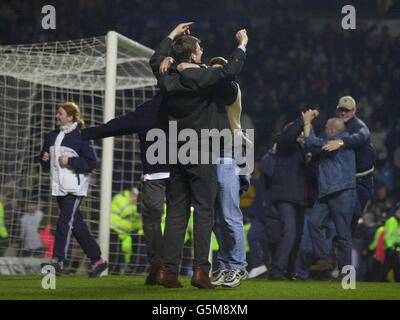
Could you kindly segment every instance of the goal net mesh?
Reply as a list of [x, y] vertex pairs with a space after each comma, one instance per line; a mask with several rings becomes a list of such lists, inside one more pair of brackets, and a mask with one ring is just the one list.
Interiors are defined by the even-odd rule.
[[[0, 238], [0, 257], [32, 257], [36, 259], [46, 259], [51, 257], [54, 238], [59, 211], [55, 198], [51, 194], [49, 174], [42, 172], [39, 159], [45, 135], [55, 128], [55, 116], [59, 102], [74, 101], [80, 108], [83, 119], [88, 127], [102, 124], [105, 96], [106, 50], [106, 36], [71, 41], [10, 46], [0, 46], [0, 201], [4, 208], [4, 224], [7, 231]], [[116, 100], [115, 116], [122, 115], [154, 96], [157, 90], [156, 81], [151, 72], [147, 58], [140, 56], [128, 48], [119, 46], [117, 52]], [[142, 169], [140, 158], [139, 141], [137, 135], [115, 137], [112, 190], [112, 196], [135, 187], [141, 190], [140, 180]], [[109, 270], [111, 274], [117, 274], [123, 271], [135, 274], [147, 273], [148, 269], [144, 239], [141, 230], [132, 234], [134, 250], [129, 265], [124, 269], [124, 256], [118, 239], [110, 243], [110, 256], [114, 257]], [[93, 235], [98, 238], [99, 223], [101, 174], [99, 165], [92, 174], [88, 195], [83, 201], [80, 210]], [[72, 274], [83, 274], [87, 272], [88, 260], [74, 238], [71, 242], [65, 271]], [[100, 162], [102, 153], [102, 140], [94, 140]], [[191, 262], [191, 249], [186, 247], [185, 252], [189, 267]], [[141, 211], [140, 192], [138, 206]], [[0, 215], [0, 228], [3, 221]], [[182, 273], [187, 271], [183, 265]]]

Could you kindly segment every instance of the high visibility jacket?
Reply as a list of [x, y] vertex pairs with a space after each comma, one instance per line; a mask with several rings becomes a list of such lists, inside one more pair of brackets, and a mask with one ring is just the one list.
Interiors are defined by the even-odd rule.
[[122, 194], [118, 194], [113, 197], [111, 205], [110, 224], [110, 228], [117, 232], [122, 242], [133, 231], [137, 231], [139, 234], [143, 234], [141, 217], [138, 211], [136, 204], [131, 203], [129, 190], [125, 190]]
[[[250, 223], [244, 225], [245, 242], [245, 246], [246, 252], [249, 252], [250, 248], [248, 242], [247, 235], [251, 225]], [[213, 231], [212, 233], [212, 240], [211, 238], [212, 244], [212, 250], [214, 251], [218, 251], [219, 249], [219, 245], [216, 237]]]
[[376, 248], [380, 235], [385, 228], [386, 227], [382, 226], [378, 228], [375, 233], [374, 240], [369, 246], [370, 247], [368, 247], [370, 251], [374, 251]]
[[385, 249], [390, 249], [398, 251], [400, 251], [400, 224], [398, 219], [394, 216], [393, 216], [387, 220], [385, 224], [385, 235], [384, 237]]
[[248, 231], [250, 230], [251, 224], [252, 223], [246, 223], [248, 224], [244, 224], [245, 240], [245, 247], [247, 253], [248, 251], [249, 253], [250, 249], [248, 242]]
[[193, 220], [194, 210], [195, 209], [191, 208], [190, 218], [189, 219], [188, 224], [185, 235], [184, 243], [186, 244], [189, 240], [193, 240]]
[[[189, 240], [193, 240], [193, 217], [194, 211], [192, 207], [191, 209], [191, 214], [189, 219], [188, 224], [185, 235], [184, 243], [186, 244]], [[161, 221], [161, 229], [163, 235], [164, 233], [166, 216], [167, 206], [168, 205], [164, 204], [164, 212]]]
[[163, 236], [164, 234], [165, 226], [166, 214], [167, 210], [167, 206], [164, 202], [164, 210], [161, 220], [161, 230]]
[[2, 203], [0, 201], [0, 238], [7, 238], [8, 236], [8, 232], [5, 226], [4, 217], [4, 208]]
[[213, 231], [212, 233], [212, 240], [211, 238], [212, 244], [212, 250], [214, 251], [218, 251], [219, 249], [219, 245], [216, 237]]

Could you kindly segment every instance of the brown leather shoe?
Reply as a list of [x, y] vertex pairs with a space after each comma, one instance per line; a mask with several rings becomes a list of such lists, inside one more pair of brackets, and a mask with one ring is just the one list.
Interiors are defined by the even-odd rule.
[[344, 276], [339, 275], [339, 276], [331, 280], [334, 282], [342, 282], [342, 281], [344, 278]]
[[333, 269], [333, 265], [325, 261], [320, 261], [322, 262], [318, 262], [310, 267], [310, 271], [322, 271], [331, 270]]
[[191, 281], [191, 285], [197, 287], [201, 289], [214, 289], [215, 287], [211, 282], [209, 276], [203, 271], [201, 267], [194, 267], [193, 270], [194, 271], [193, 274]]
[[156, 285], [157, 283], [157, 273], [162, 263], [156, 262], [151, 267], [149, 271], [149, 273], [146, 279], [145, 284], [148, 285]]
[[183, 284], [179, 281], [176, 275], [168, 270], [165, 266], [161, 265], [158, 270], [156, 279], [156, 283], [165, 287], [170, 288], [182, 288]]

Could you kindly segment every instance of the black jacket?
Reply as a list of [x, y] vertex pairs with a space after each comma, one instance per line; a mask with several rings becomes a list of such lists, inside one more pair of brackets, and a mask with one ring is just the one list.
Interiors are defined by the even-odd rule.
[[[304, 124], [303, 119], [299, 118], [290, 125], [277, 136], [277, 150], [275, 158], [276, 160], [272, 181], [271, 192], [271, 202], [276, 203], [281, 201], [294, 203], [300, 205], [309, 205], [316, 199], [309, 199], [305, 201], [306, 170], [305, 155], [308, 150], [306, 149], [302, 149], [296, 140], [297, 138], [303, 130]], [[316, 192], [307, 192], [307, 196], [311, 195], [315, 197]]]
[[[193, 129], [200, 134], [201, 129], [211, 129], [215, 128], [221, 130], [227, 127], [227, 119], [225, 110], [218, 109], [217, 100], [215, 96], [216, 88], [225, 80], [232, 80], [234, 76], [240, 72], [243, 66], [246, 54], [239, 48], [235, 49], [230, 59], [227, 64], [220, 68], [189, 68], [178, 74], [175, 66], [171, 66], [166, 75], [160, 76], [158, 73], [158, 68], [163, 58], [168, 55], [169, 48], [172, 42], [168, 37], [160, 43], [150, 61], [153, 72], [158, 78], [158, 84], [164, 97], [163, 102], [167, 107], [168, 111], [168, 119], [177, 121], [178, 131], [188, 128]], [[227, 105], [233, 102], [230, 95], [223, 95], [219, 96], [228, 99], [222, 102]]]

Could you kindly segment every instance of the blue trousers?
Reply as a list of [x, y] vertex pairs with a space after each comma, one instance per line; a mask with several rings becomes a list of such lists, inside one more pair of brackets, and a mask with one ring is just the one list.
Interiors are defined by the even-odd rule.
[[267, 262], [270, 255], [268, 244], [267, 233], [265, 223], [261, 219], [256, 216], [256, 217], [251, 220], [251, 225], [247, 235], [248, 242], [250, 250], [249, 253], [249, 263], [252, 269], [263, 265]]
[[[309, 277], [309, 267], [312, 263], [313, 251], [312, 242], [309, 231], [308, 226], [310, 217], [312, 212], [312, 208], [305, 208], [304, 221], [303, 234], [302, 236], [300, 246], [296, 260], [296, 267], [295, 271], [301, 278], [306, 279]], [[327, 246], [331, 257], [333, 254], [332, 240], [336, 234], [336, 230], [333, 221], [329, 218], [324, 227], [326, 231], [325, 235], [326, 239]]]
[[282, 237], [276, 248], [276, 255], [272, 261], [271, 275], [275, 277], [281, 276], [285, 274], [285, 272], [290, 273], [295, 273], [295, 265], [297, 254], [299, 248], [302, 235], [304, 220], [304, 208], [295, 204], [287, 202], [280, 202], [275, 205], [280, 215], [282, 230]]
[[69, 194], [65, 196], [58, 196], [57, 200], [60, 210], [60, 214], [57, 225], [53, 254], [53, 258], [57, 257], [60, 261], [66, 258], [72, 235], [75, 237], [86, 255], [93, 261], [98, 260], [101, 256], [100, 248], [85, 222], [79, 209], [82, 197], [80, 197]]
[[371, 174], [364, 178], [356, 178], [356, 184], [357, 196], [355, 210], [353, 218], [351, 224], [352, 234], [353, 236], [355, 232], [358, 224], [358, 221], [361, 217], [366, 205], [371, 198], [373, 194], [373, 190], [374, 186], [373, 181], [373, 175]]
[[309, 221], [309, 230], [312, 241], [313, 249], [317, 261], [324, 261], [331, 262], [331, 256], [326, 241], [324, 230], [324, 225], [326, 225], [328, 218], [331, 217], [334, 223], [336, 229], [338, 244], [338, 265], [340, 272], [343, 267], [352, 263], [352, 246], [351, 223], [354, 213], [356, 202], [356, 189], [346, 189], [319, 199], [315, 202]]
[[217, 195], [214, 214], [214, 232], [219, 245], [219, 250], [217, 254], [217, 260], [221, 269], [245, 269], [247, 265], [246, 259], [245, 238], [243, 223], [243, 215], [239, 207], [239, 192], [240, 186], [239, 177], [236, 173], [237, 166], [234, 160], [229, 158], [221, 158], [217, 167], [217, 178], [218, 182], [217, 191]]

